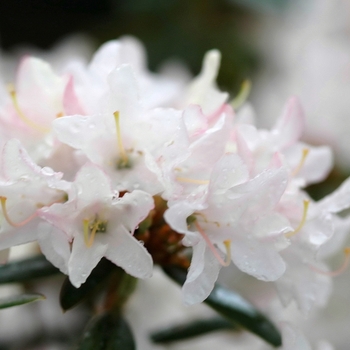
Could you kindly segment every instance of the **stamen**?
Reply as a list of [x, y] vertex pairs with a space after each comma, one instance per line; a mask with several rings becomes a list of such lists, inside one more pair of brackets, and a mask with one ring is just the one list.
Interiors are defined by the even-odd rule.
[[37, 212], [36, 212], [26, 219], [21, 222], [17, 223], [13, 222], [10, 218], [7, 211], [6, 207], [6, 203], [7, 199], [8, 198], [0, 196], [1, 207], [3, 212], [4, 217], [9, 224], [14, 227], [21, 227], [28, 223], [29, 222], [37, 216]]
[[176, 180], [180, 182], [190, 183], [194, 184], [203, 185], [209, 184], [209, 180], [200, 180], [194, 179], [183, 177], [176, 177]]
[[226, 256], [225, 260], [223, 260], [219, 253], [204, 231], [198, 223], [196, 220], [195, 225], [195, 226], [199, 233], [200, 233], [214, 255], [220, 264], [225, 267], [230, 265], [231, 259], [231, 251], [230, 247], [231, 241], [227, 240], [223, 242], [225, 246], [226, 250]]
[[34, 122], [25, 116], [25, 115], [22, 111], [18, 103], [17, 96], [16, 92], [13, 85], [9, 83], [8, 87], [8, 91], [10, 95], [15, 110], [22, 121], [29, 126], [34, 129], [40, 132], [46, 133], [50, 132], [50, 129], [43, 126]]
[[86, 246], [89, 247], [89, 219], [84, 219], [83, 221], [83, 225], [84, 241]]
[[117, 142], [120, 154], [122, 159], [122, 163], [126, 165], [128, 164], [128, 158], [125, 149], [123, 145], [121, 134], [119, 115], [119, 111], [117, 111], [113, 113], [114, 115], [116, 125], [117, 137]]
[[292, 176], [296, 176], [300, 171], [304, 165], [306, 159], [308, 155], [310, 150], [307, 148], [303, 148], [302, 152], [302, 156], [300, 161], [297, 167], [293, 170], [292, 175]]
[[92, 223], [91, 223], [90, 219], [84, 219], [83, 222], [83, 229], [84, 239], [85, 245], [89, 248], [91, 247], [94, 241], [96, 233], [99, 232], [103, 233], [106, 232], [106, 222], [99, 220], [96, 215], [96, 217]]
[[288, 238], [290, 238], [296, 234], [301, 230], [305, 223], [307, 218], [307, 214], [310, 201], [308, 200], [304, 200], [303, 202], [303, 206], [304, 205], [302, 218], [299, 224], [295, 230], [287, 233], [284, 235]]
[[250, 80], [246, 79], [247, 80], [244, 80], [241, 86], [240, 90], [235, 98], [231, 101], [231, 105], [234, 109], [235, 110], [239, 109], [246, 101], [248, 99], [251, 89], [252, 85]]
[[317, 268], [311, 265], [310, 266], [311, 269], [318, 273], [332, 277], [333, 277], [337, 276], [341, 274], [346, 270], [349, 265], [350, 261], [350, 247], [346, 247], [344, 250], [344, 252], [345, 258], [343, 263], [337, 270], [333, 271], [324, 271]]

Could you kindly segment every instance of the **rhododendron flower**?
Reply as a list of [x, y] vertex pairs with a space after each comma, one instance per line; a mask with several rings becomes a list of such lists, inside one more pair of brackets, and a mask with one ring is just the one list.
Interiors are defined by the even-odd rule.
[[[86, 279], [92, 270], [104, 256], [133, 276], [140, 278], [150, 277], [152, 273], [152, 258], [139, 241], [134, 238], [133, 234], [136, 228], [153, 207], [153, 201], [151, 196], [144, 192], [136, 190], [131, 193], [127, 193], [119, 199], [118, 193], [112, 190], [109, 178], [103, 171], [93, 164], [86, 164], [78, 173], [73, 184], [76, 193], [73, 198], [62, 204], [57, 204], [41, 209], [39, 215], [60, 230], [66, 235], [66, 242], [62, 241], [63, 245], [72, 242], [71, 254], [67, 263], [68, 269], [68, 274], [73, 285], [79, 287]], [[51, 260], [50, 254], [46, 257]]]

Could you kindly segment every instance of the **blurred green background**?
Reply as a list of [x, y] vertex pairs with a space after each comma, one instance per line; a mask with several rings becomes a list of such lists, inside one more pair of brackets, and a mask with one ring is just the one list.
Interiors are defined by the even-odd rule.
[[251, 76], [259, 66], [259, 55], [255, 47], [257, 24], [263, 16], [277, 13], [284, 10], [288, 0], [49, 0], [13, 0], [0, 2], [0, 43], [3, 49], [8, 50], [22, 44], [31, 44], [41, 48], [48, 48], [67, 35], [78, 32], [87, 34], [96, 40], [97, 45], [108, 40], [117, 38], [122, 35], [129, 34], [136, 36], [146, 45], [149, 61], [149, 67], [154, 71], [165, 59], [174, 58], [184, 61], [195, 75], [199, 72], [204, 52], [215, 47], [222, 52], [222, 64], [218, 81], [220, 86], [235, 93], [244, 79]]

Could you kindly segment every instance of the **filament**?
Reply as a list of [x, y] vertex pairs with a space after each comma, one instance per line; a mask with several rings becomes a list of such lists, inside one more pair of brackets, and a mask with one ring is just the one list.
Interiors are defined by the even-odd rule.
[[8, 89], [14, 108], [21, 120], [26, 124], [37, 131], [46, 133], [50, 132], [50, 129], [46, 128], [41, 125], [34, 122], [28, 118], [26, 116], [22, 111], [18, 103], [17, 96], [16, 92], [12, 84], [9, 84]]
[[225, 246], [226, 252], [226, 256], [225, 260], [223, 260], [219, 253], [204, 231], [198, 223], [199, 222], [195, 222], [195, 226], [205, 241], [216, 258], [220, 264], [221, 265], [225, 267], [230, 265], [231, 259], [231, 241], [227, 240], [223, 242]]
[[288, 238], [292, 237], [293, 236], [299, 232], [301, 230], [305, 223], [307, 218], [307, 214], [310, 201], [308, 200], [304, 200], [303, 202], [303, 206], [304, 205], [302, 218], [299, 224], [295, 230], [287, 233], [284, 235]]
[[238, 109], [240, 107], [245, 103], [249, 96], [251, 89], [251, 87], [252, 85], [250, 80], [247, 79], [242, 82], [241, 87], [236, 97], [232, 100], [231, 104], [234, 109]]
[[117, 111], [113, 113], [115, 119], [117, 136], [117, 142], [119, 150], [122, 160], [123, 164], [126, 165], [128, 164], [128, 158], [125, 149], [123, 145], [121, 134], [120, 121], [120, 116], [119, 111]]
[[296, 176], [300, 171], [304, 165], [307, 157], [309, 153], [310, 150], [307, 148], [303, 148], [302, 152], [302, 156], [300, 161], [296, 168], [293, 170], [292, 175], [292, 176]]
[[26, 219], [18, 223], [13, 222], [10, 218], [7, 211], [6, 206], [7, 197], [0, 196], [0, 198], [1, 206], [4, 217], [9, 224], [14, 227], [21, 227], [28, 223], [29, 222], [37, 216], [37, 212], [33, 212], [35, 213], [33, 214]]
[[343, 273], [347, 268], [350, 262], [350, 247], [346, 247], [344, 250], [344, 252], [345, 258], [343, 263], [337, 270], [331, 271], [324, 271], [317, 268], [311, 265], [310, 266], [311, 269], [318, 273], [323, 274], [328, 276], [333, 277], [337, 276]]

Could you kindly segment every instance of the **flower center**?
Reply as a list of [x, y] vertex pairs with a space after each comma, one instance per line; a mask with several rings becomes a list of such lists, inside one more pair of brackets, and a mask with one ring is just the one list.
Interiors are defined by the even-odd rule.
[[99, 219], [98, 215], [96, 214], [94, 218], [92, 220], [88, 218], [83, 220], [83, 224], [84, 240], [85, 243], [88, 248], [91, 247], [94, 241], [96, 233], [106, 233], [107, 231], [107, 221], [106, 221]]

